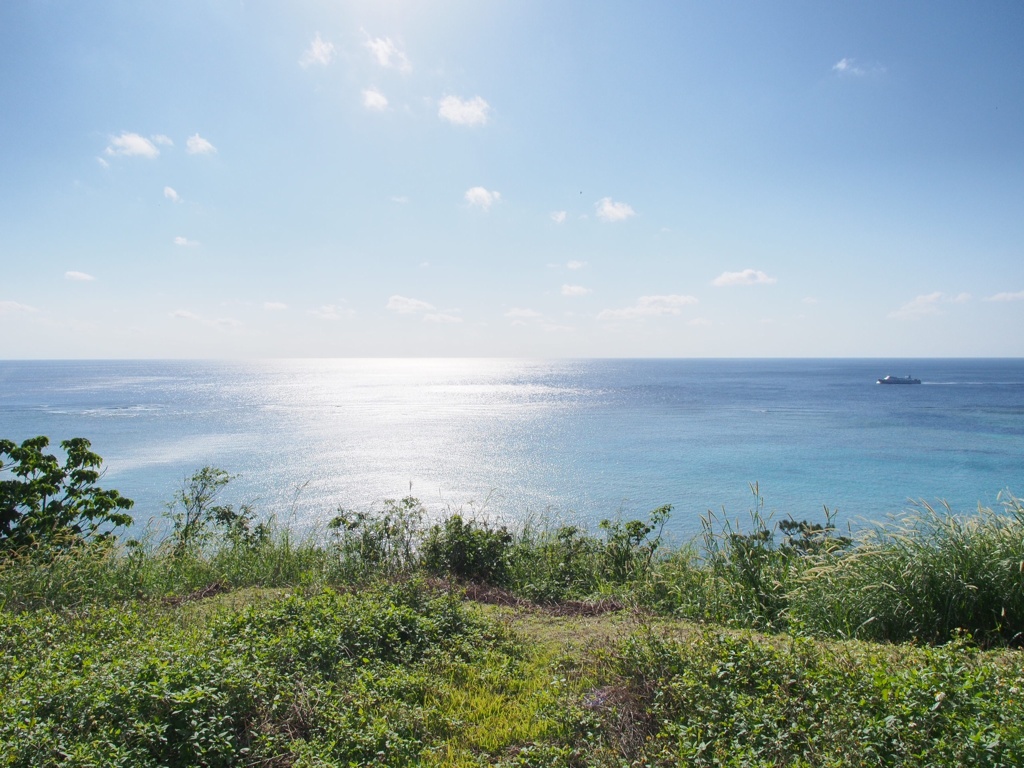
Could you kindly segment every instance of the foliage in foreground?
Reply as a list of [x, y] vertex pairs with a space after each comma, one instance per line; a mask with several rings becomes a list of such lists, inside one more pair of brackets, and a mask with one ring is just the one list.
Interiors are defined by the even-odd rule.
[[456, 596], [437, 593], [413, 582], [346, 594], [325, 590], [258, 603], [239, 611], [202, 612], [139, 605], [95, 609], [77, 616], [43, 610], [17, 615], [0, 611], [0, 764], [12, 766], [130, 765], [135, 766], [331, 765], [411, 765], [459, 725], [435, 704], [446, 679], [468, 664], [488, 665], [488, 655], [497, 654], [511, 670], [515, 664], [498, 627], [470, 617]]
[[[348, 593], [317, 589], [286, 595], [253, 593], [235, 603], [220, 598], [176, 605], [135, 602], [80, 611], [0, 612], [0, 766], [334, 766], [360, 765], [515, 766], [813, 766], [1020, 765], [1024, 759], [1024, 660], [1016, 651], [982, 651], [965, 639], [936, 648], [772, 636], [644, 619], [608, 644], [581, 644], [571, 618], [526, 622], [519, 636], [464, 604], [458, 596], [415, 581], [367, 587]], [[564, 624], [555, 640], [536, 628], [553, 622]]]
[[938, 648], [902, 648], [898, 651], [859, 643], [827, 644], [805, 638], [773, 638], [704, 628], [679, 640], [649, 629], [638, 631], [625, 640], [606, 670], [605, 684], [592, 690], [564, 715], [573, 733], [552, 762], [550, 748], [544, 760], [524, 759], [520, 765], [769, 766], [914, 766], [927, 765], [1016, 766], [1024, 762], [1024, 665], [1017, 654], [992, 655], [960, 641]]

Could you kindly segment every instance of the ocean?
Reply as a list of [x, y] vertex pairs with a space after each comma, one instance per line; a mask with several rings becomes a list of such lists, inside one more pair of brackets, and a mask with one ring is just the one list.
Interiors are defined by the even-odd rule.
[[[710, 509], [742, 520], [754, 503], [750, 485], [757, 483], [766, 510], [782, 517], [819, 520], [824, 506], [837, 511], [839, 523], [855, 526], [904, 511], [914, 502], [947, 503], [957, 512], [998, 505], [1000, 493], [1024, 493], [1024, 360], [926, 359], [902, 360], [717, 360], [320, 359], [252, 361], [0, 361], [0, 437], [16, 440], [47, 434], [53, 446], [70, 437], [87, 437], [106, 463], [102, 484], [135, 499], [137, 527], [159, 518], [186, 476], [208, 464], [235, 475], [223, 498], [302, 529], [321, 526], [341, 509], [370, 509], [393, 497], [417, 496], [433, 516], [455, 509], [511, 524], [528, 519], [592, 525], [604, 518], [641, 516], [664, 503], [674, 505], [671, 533], [685, 539], [699, 532], [699, 518]], [[888, 374], [921, 378], [921, 386], [878, 386], [876, 379]]]

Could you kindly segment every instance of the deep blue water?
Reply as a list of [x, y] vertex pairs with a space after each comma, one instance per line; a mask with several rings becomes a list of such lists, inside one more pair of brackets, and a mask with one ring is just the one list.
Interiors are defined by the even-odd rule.
[[[255, 503], [257, 509], [305, 525], [329, 520], [339, 506], [359, 509], [413, 493], [432, 510], [473, 506], [495, 517], [514, 519], [537, 515], [591, 522], [618, 514], [639, 514], [666, 503], [675, 505], [674, 531], [683, 537], [697, 532], [699, 516], [710, 508], [744, 516], [751, 505], [750, 483], [757, 482], [769, 510], [799, 518], [818, 518], [823, 505], [839, 510], [841, 520], [877, 519], [905, 509], [911, 499], [944, 500], [960, 512], [997, 504], [1000, 491], [1024, 493], [1024, 360], [427, 360], [288, 360], [245, 362], [143, 361], [0, 361], [0, 436], [17, 440], [44, 433], [54, 441], [84, 435], [107, 463], [103, 483], [135, 499], [137, 520], [159, 515], [187, 474], [208, 463], [237, 474], [228, 500]], [[874, 380], [889, 373], [923, 379], [922, 386], [877, 386]]]

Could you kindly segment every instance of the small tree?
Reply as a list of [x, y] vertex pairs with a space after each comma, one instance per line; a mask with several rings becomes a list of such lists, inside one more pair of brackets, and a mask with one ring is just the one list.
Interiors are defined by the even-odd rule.
[[113, 536], [112, 528], [130, 525], [134, 520], [125, 512], [133, 506], [133, 501], [121, 496], [117, 490], [103, 490], [96, 485], [101, 475], [102, 458], [90, 450], [90, 442], [82, 437], [60, 442], [67, 458], [63, 464], [53, 455], [44, 452], [50, 441], [45, 435], [25, 440], [19, 445], [10, 440], [0, 440], [0, 477], [9, 472], [10, 477], [0, 480], [0, 551], [11, 551], [34, 547], [68, 548], [91, 540], [104, 540]]
[[268, 532], [263, 524], [253, 527], [254, 512], [249, 505], [241, 505], [237, 510], [231, 505], [215, 504], [218, 496], [234, 477], [222, 469], [206, 465], [184, 480], [181, 487], [168, 507], [167, 515], [173, 523], [172, 540], [175, 553], [180, 555], [187, 550], [202, 546], [209, 538], [211, 524], [222, 531], [230, 540], [237, 544], [253, 545], [263, 540]]

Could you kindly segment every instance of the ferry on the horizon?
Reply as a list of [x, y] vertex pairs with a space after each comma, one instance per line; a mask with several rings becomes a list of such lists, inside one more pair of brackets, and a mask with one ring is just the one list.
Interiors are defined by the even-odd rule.
[[907, 377], [895, 377], [891, 375], [888, 375], [883, 378], [878, 379], [876, 383], [879, 384], [893, 384], [898, 385], [917, 384], [921, 384], [921, 380], [912, 377], [908, 375]]

